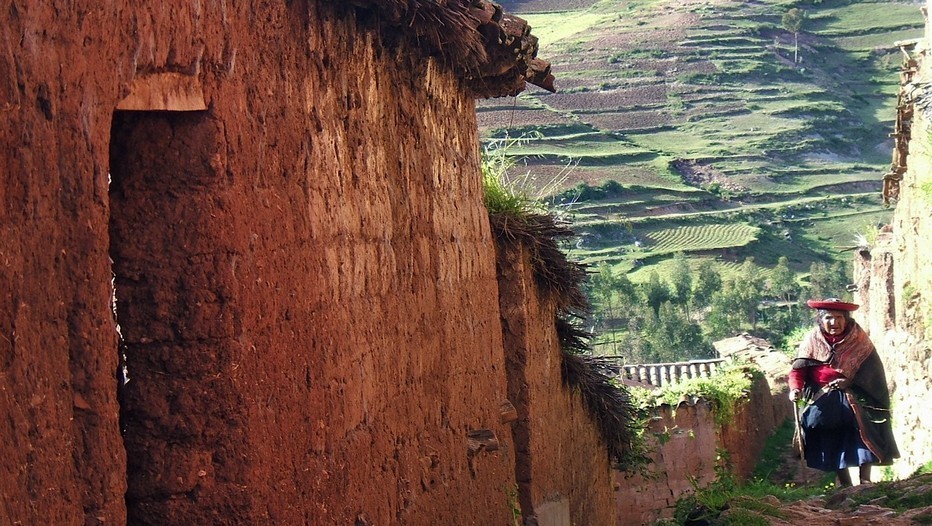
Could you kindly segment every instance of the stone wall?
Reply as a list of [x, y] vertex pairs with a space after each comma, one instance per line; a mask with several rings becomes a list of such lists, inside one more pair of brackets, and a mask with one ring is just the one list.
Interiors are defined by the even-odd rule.
[[[855, 259], [856, 301], [862, 305], [856, 315], [869, 331], [884, 362], [892, 398], [894, 431], [902, 456], [893, 466], [893, 476], [906, 477], [920, 466], [932, 460], [932, 425], [926, 415], [932, 403], [932, 392], [929, 388], [932, 354], [929, 342], [932, 337], [932, 268], [929, 264], [928, 248], [932, 242], [932, 114], [929, 110], [932, 97], [927, 93], [915, 98], [907, 164], [908, 168], [900, 185], [900, 198], [897, 202], [890, 231], [882, 233], [874, 246], [859, 253]], [[929, 44], [927, 40], [918, 45], [914, 54], [921, 63], [920, 73], [914, 84], [919, 86], [932, 80], [932, 63], [929, 59]], [[927, 39], [932, 30], [927, 23]]]

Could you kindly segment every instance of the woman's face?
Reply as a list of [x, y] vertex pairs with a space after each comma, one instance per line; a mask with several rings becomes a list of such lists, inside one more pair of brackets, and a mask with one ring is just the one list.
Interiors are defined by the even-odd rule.
[[847, 320], [844, 313], [840, 311], [827, 311], [819, 317], [820, 327], [824, 333], [834, 336], [837, 336], [842, 334], [846, 328]]

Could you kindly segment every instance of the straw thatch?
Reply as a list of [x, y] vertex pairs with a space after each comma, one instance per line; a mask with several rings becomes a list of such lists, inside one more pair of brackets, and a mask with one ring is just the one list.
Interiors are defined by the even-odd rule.
[[562, 375], [564, 383], [577, 390], [590, 414], [595, 421], [608, 450], [608, 454], [620, 469], [631, 470], [636, 469], [648, 460], [638, 441], [636, 430], [638, 428], [637, 413], [632, 405], [627, 390], [613, 385], [605, 372], [611, 364], [610, 359], [569, 352], [563, 352]]
[[521, 244], [529, 251], [534, 274], [539, 287], [556, 303], [555, 326], [562, 353], [561, 374], [564, 384], [579, 392], [586, 408], [595, 421], [608, 450], [609, 457], [622, 469], [636, 469], [647, 461], [637, 436], [638, 416], [630, 401], [627, 390], [613, 384], [608, 372], [612, 362], [605, 359], [591, 356], [591, 334], [580, 327], [588, 308], [588, 301], [581, 288], [588, 275], [582, 265], [569, 261], [559, 246], [557, 239], [570, 237], [575, 233], [565, 225], [559, 224], [550, 214], [531, 214], [517, 215], [505, 213], [490, 214], [491, 229], [501, 243]]
[[558, 311], [588, 310], [588, 300], [582, 290], [581, 285], [586, 279], [585, 267], [577, 263], [569, 261], [559, 246], [558, 239], [571, 237], [575, 234], [566, 224], [559, 224], [550, 214], [529, 214], [518, 216], [507, 213], [490, 214], [491, 228], [499, 240], [509, 243], [520, 243], [529, 251], [535, 277], [538, 283], [546, 293], [556, 301]]
[[538, 43], [526, 21], [518, 17], [506, 14], [498, 4], [488, 0], [349, 0], [348, 3], [381, 27], [380, 33], [400, 32], [409, 37], [416, 47], [442, 60], [465, 80], [467, 87], [475, 97], [490, 97], [515, 95], [525, 89], [526, 81], [554, 92], [553, 80], [549, 63], [537, 58]]

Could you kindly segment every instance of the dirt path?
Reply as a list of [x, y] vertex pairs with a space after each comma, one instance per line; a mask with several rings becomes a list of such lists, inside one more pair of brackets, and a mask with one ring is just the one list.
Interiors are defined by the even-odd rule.
[[[775, 497], [765, 497], [762, 502], [777, 509], [777, 517], [767, 514], [771, 525], [839, 526], [932, 524], [932, 498], [932, 473], [904, 480], [861, 485], [837, 490], [829, 487], [824, 496], [791, 503], [782, 503]], [[781, 461], [770, 477], [773, 481], [787, 481], [798, 486], [817, 486], [831, 484], [831, 477], [820, 471], [805, 467], [792, 447], [787, 447], [781, 456]], [[727, 524], [729, 511], [723, 514]], [[915, 502], [915, 507], [908, 506], [907, 502]], [[905, 507], [910, 509], [901, 511]]]

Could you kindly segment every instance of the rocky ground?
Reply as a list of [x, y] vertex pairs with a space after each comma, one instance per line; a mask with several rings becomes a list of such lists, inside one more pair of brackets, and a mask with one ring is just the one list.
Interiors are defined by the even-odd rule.
[[[715, 522], [697, 522], [693, 524], [719, 524], [740, 525], [763, 524], [778, 525], [837, 526], [901, 525], [932, 524], [932, 472], [897, 481], [858, 485], [852, 487], [837, 489], [831, 485], [832, 481], [825, 473], [805, 467], [790, 446], [782, 453], [780, 464], [771, 475], [771, 480], [780, 480], [801, 487], [821, 486], [826, 488], [824, 495], [794, 502], [782, 502], [774, 496], [768, 496], [761, 499], [739, 498], [729, 503], [728, 507]], [[875, 471], [874, 478], [879, 478], [880, 474]]]
[[899, 525], [932, 524], [932, 473], [899, 481], [860, 485], [829, 492], [826, 496], [788, 504], [782, 504], [774, 498], [769, 503], [774, 505], [778, 512], [775, 517], [770, 517], [770, 525], [794, 525], [805, 524], [810, 526], [833, 525], [859, 526], [864, 525]]
[[[684, 522], [688, 526], [739, 525], [759, 525], [790, 526], [794, 525], [821, 526], [913, 525], [922, 524], [932, 524], [932, 472], [898, 481], [873, 483], [838, 489], [828, 487], [824, 494], [800, 501], [784, 502], [771, 495], [760, 498], [745, 496], [733, 498], [724, 505], [724, 511], [718, 516], [711, 519], [705, 510], [695, 509], [691, 519]], [[821, 473], [815, 472], [816, 478], [809, 478], [809, 484], [818, 484], [824, 480]], [[798, 471], [800, 479], [805, 475]]]

